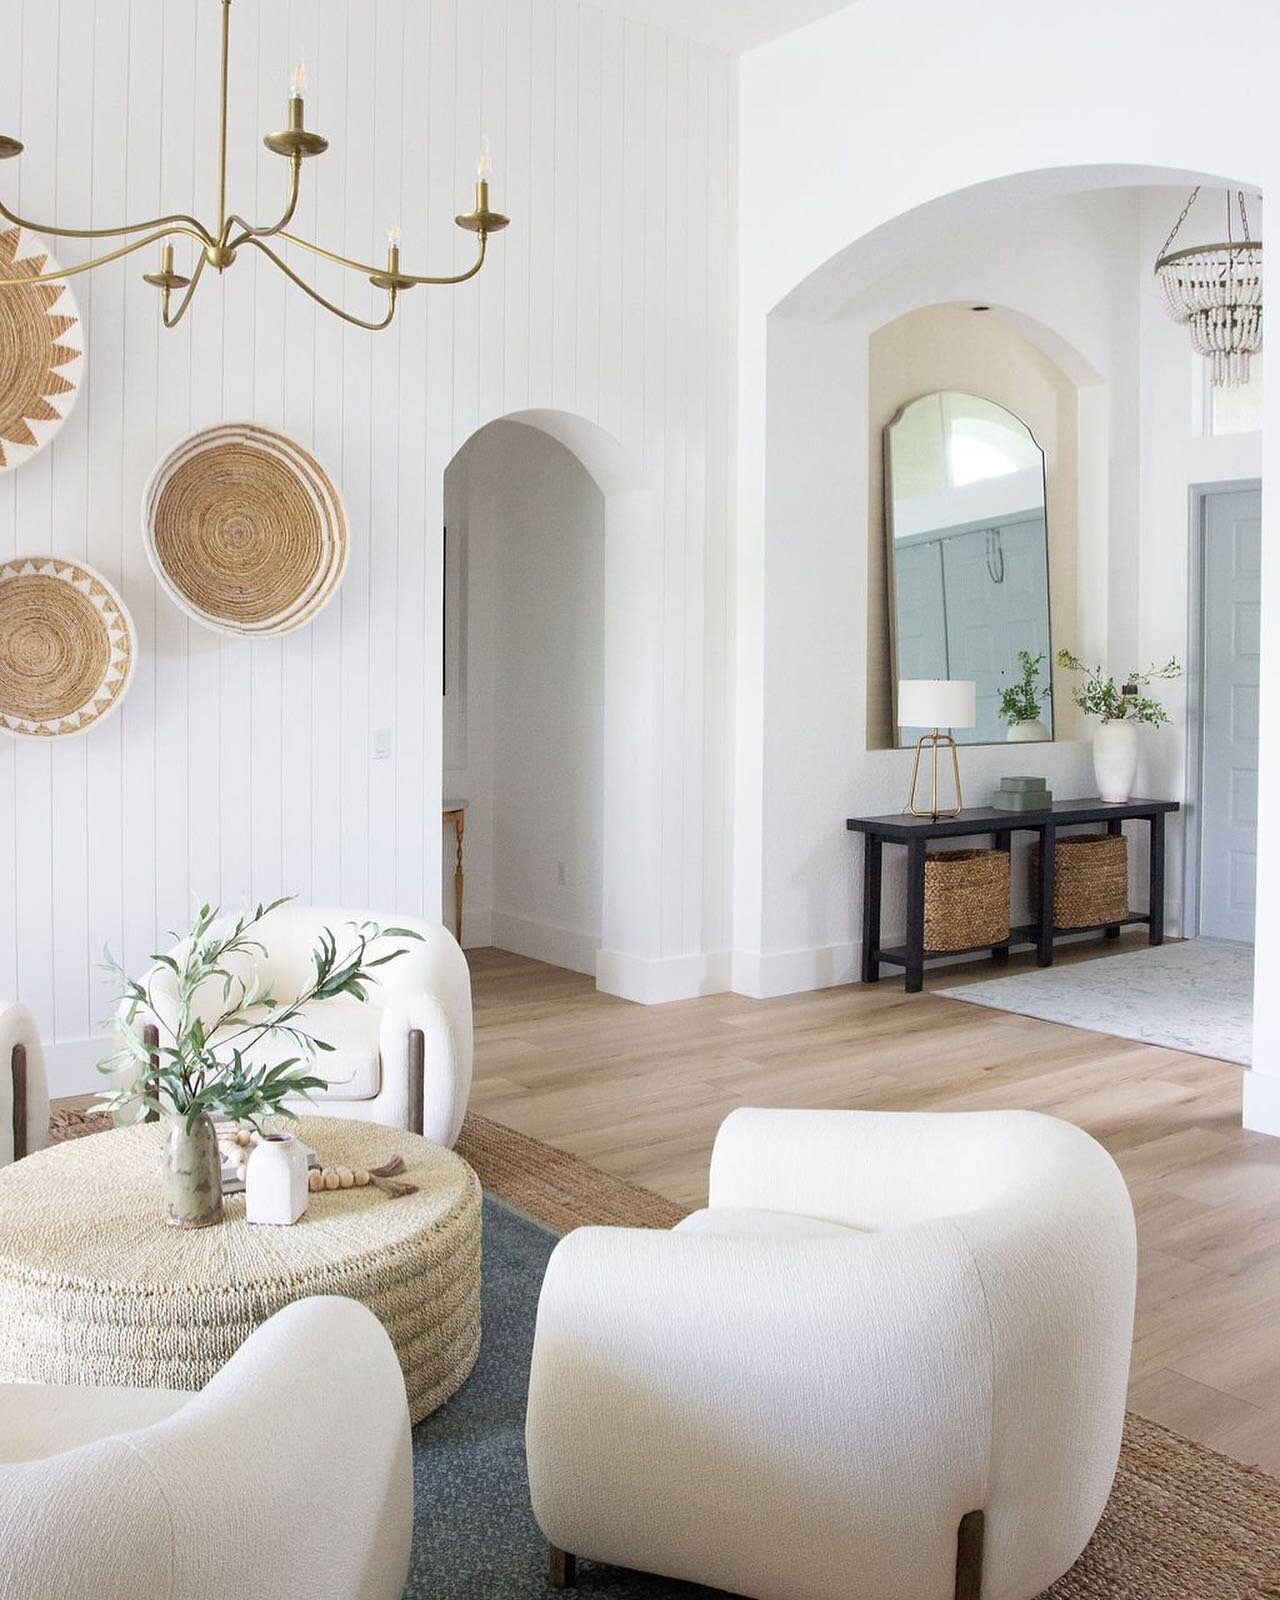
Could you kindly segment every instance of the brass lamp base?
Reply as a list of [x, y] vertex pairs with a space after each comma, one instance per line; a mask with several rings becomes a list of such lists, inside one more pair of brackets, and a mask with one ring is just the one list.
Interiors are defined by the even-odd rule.
[[[956, 740], [949, 734], [945, 734], [935, 728], [931, 734], [921, 736], [917, 743], [907, 810], [910, 815], [937, 820], [958, 816], [963, 807]], [[953, 809], [938, 809], [938, 752], [940, 747], [949, 747], [951, 751], [954, 777], [955, 805]], [[917, 808], [916, 793], [922, 753], [927, 745], [931, 748], [931, 786], [930, 809]]]

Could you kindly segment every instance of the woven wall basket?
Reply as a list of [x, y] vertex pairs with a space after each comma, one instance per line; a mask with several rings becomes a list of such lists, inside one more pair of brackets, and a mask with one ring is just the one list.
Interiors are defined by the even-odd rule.
[[[83, 333], [74, 296], [65, 283], [0, 287], [0, 473], [13, 469], [45, 446], [64, 423], [79, 390], [83, 366]], [[16, 227], [0, 228], [0, 279], [35, 276], [57, 269], [57, 263], [36, 237]]]
[[1124, 835], [1103, 835], [1067, 836], [1056, 841], [1055, 867], [1054, 922], [1058, 928], [1085, 928], [1118, 923], [1128, 915], [1128, 848]]
[[234, 635], [272, 635], [291, 631], [311, 621], [337, 590], [348, 556], [348, 527], [342, 500], [330, 477], [309, 453], [284, 436], [250, 424], [224, 424], [195, 434], [176, 447], [156, 468], [143, 495], [143, 525], [148, 554], [163, 588], [180, 607], [205, 626]]
[[1010, 930], [1010, 860], [1008, 852], [1000, 850], [955, 850], [930, 853], [925, 856], [924, 944], [926, 951], [942, 953], [1007, 942]]
[[137, 654], [133, 624], [117, 592], [99, 574], [78, 563], [42, 556], [17, 557], [0, 565], [0, 728], [14, 736], [34, 738], [59, 737], [83, 732], [103, 720], [123, 699]]

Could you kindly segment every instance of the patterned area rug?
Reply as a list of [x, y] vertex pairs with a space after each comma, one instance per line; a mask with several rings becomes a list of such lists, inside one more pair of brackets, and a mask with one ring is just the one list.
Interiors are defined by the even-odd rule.
[[[486, 1190], [485, 1329], [481, 1359], [461, 1393], [414, 1431], [418, 1524], [407, 1600], [538, 1600], [551, 1593], [544, 1581], [545, 1550], [529, 1512], [523, 1453], [523, 1398], [541, 1275], [558, 1233], [586, 1224], [671, 1226], [682, 1208], [534, 1140], [471, 1113], [457, 1148], [476, 1167]], [[1131, 1413], [1112, 1497], [1098, 1531], [1076, 1566], [1048, 1592], [1044, 1600], [1280, 1600], [1280, 1482]], [[705, 1589], [584, 1563], [576, 1593], [611, 1600], [696, 1600], [710, 1595]], [[107, 1122], [96, 1114], [58, 1112], [52, 1118], [55, 1139], [97, 1133]]]
[[1252, 1050], [1253, 946], [1206, 938], [1197, 939], [936, 990], [941, 996], [1248, 1066]]

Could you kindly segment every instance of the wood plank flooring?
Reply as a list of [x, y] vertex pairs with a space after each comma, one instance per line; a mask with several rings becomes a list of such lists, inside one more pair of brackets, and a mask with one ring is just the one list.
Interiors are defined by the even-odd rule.
[[[588, 978], [495, 950], [470, 951], [476, 1020], [475, 1109], [691, 1207], [705, 1202], [708, 1155], [720, 1119], [736, 1105], [937, 1109], [1025, 1107], [1057, 1114], [1086, 1128], [1112, 1150], [1130, 1185], [1138, 1221], [1141, 1266], [1130, 1401], [1133, 1409], [1231, 1455], [1280, 1475], [1280, 1142], [1240, 1129], [1240, 1067], [947, 1000], [937, 990], [986, 972], [980, 964], [928, 974], [926, 993], [907, 997], [900, 978], [762, 1002], [722, 995], [649, 1009], [597, 993]], [[1099, 943], [1064, 950], [1067, 960], [1098, 958], [1117, 948]], [[1142, 935], [1127, 935], [1120, 948], [1139, 948]]]

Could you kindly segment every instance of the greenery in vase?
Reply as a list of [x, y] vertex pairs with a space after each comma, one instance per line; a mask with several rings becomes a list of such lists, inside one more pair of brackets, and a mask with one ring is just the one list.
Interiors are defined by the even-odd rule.
[[[1017, 652], [1022, 671], [1021, 681], [1002, 690], [998, 712], [999, 716], [1011, 726], [1021, 722], [1039, 720], [1042, 708], [1039, 682], [1040, 670], [1047, 657], [1043, 653], [1033, 658], [1026, 649]], [[1047, 688], [1043, 693], [1047, 699], [1049, 692]]]
[[[284, 1001], [233, 969], [237, 958], [252, 971], [256, 959], [267, 953], [252, 931], [290, 896], [223, 923], [220, 909], [202, 905], [191, 930], [178, 948], [178, 956], [155, 954], [151, 960], [172, 975], [177, 1015], [167, 1018], [168, 1006], [154, 1004], [148, 987], [129, 976], [107, 949], [104, 966], [118, 981], [121, 1009], [114, 1021], [121, 1044], [97, 1069], [107, 1075], [131, 1074], [128, 1082], [103, 1095], [103, 1108], [114, 1113], [140, 1102], [150, 1109], [183, 1118], [189, 1130], [201, 1114], [221, 1114], [236, 1122], [258, 1123], [270, 1116], [297, 1117], [283, 1102], [287, 1096], [305, 1096], [327, 1084], [307, 1068], [317, 1053], [334, 1048], [301, 1025], [303, 1007], [345, 995], [364, 1003], [376, 969], [406, 953], [402, 948], [375, 955], [375, 947], [386, 939], [421, 940], [413, 930], [367, 923], [351, 924], [350, 947], [340, 952], [336, 936], [322, 928], [313, 953], [314, 976], [295, 999]], [[254, 1051], [267, 1037], [287, 1035], [299, 1052], [269, 1067], [253, 1064]], [[147, 1023], [159, 1028], [158, 1066], [142, 1034]], [[209, 987], [219, 996], [213, 1016], [207, 1014]]]
[[1065, 648], [1058, 652], [1057, 664], [1064, 669], [1085, 675], [1084, 680], [1071, 691], [1075, 705], [1088, 714], [1098, 716], [1104, 723], [1127, 720], [1157, 726], [1170, 720], [1159, 700], [1140, 692], [1154, 681], [1175, 679], [1181, 675], [1181, 668], [1174, 657], [1162, 666], [1153, 665], [1144, 672], [1132, 671], [1120, 687], [1112, 677], [1104, 677], [1102, 665], [1087, 666]]

